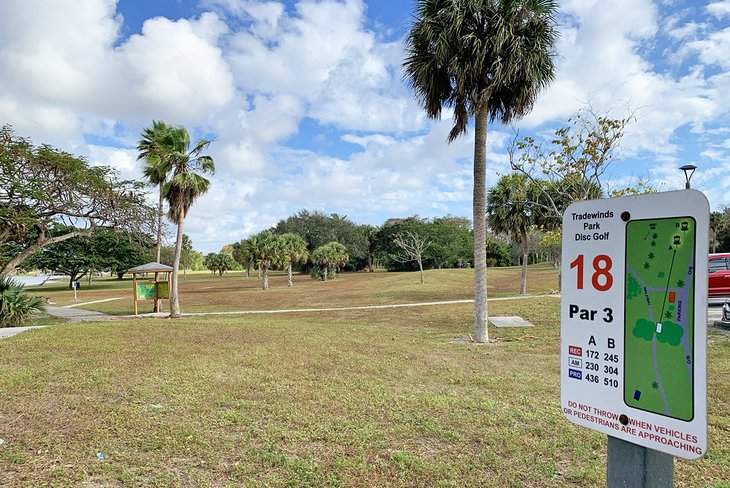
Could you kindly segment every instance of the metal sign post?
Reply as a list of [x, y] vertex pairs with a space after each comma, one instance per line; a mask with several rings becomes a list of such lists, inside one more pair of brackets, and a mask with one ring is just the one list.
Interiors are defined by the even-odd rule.
[[608, 486], [656, 487], [672, 485], [673, 455], [695, 460], [705, 454], [707, 443], [706, 367], [707, 259], [709, 219], [709, 204], [702, 193], [692, 190], [580, 202], [572, 205], [564, 213], [563, 230], [561, 324], [561, 402], [564, 415], [572, 422], [609, 435]]

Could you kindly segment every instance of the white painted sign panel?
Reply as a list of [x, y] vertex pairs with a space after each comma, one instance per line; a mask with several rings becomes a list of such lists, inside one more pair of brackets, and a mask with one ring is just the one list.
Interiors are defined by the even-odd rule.
[[709, 203], [701, 192], [694, 189], [574, 203], [566, 211], [563, 218], [561, 325], [561, 405], [565, 416], [572, 422], [642, 446], [688, 459], [703, 457], [707, 444], [706, 361]]

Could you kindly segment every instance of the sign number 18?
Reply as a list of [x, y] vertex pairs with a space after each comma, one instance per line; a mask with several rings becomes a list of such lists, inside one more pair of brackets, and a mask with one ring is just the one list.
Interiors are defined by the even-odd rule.
[[[613, 277], [610, 271], [612, 267], [612, 260], [608, 255], [602, 254], [596, 256], [591, 263], [594, 271], [591, 276], [591, 283], [594, 289], [598, 291], [607, 291], [612, 287], [613, 281]], [[583, 289], [584, 275], [584, 263], [585, 259], [583, 254], [579, 254], [574, 261], [570, 263], [570, 269], [577, 268], [577, 289]]]

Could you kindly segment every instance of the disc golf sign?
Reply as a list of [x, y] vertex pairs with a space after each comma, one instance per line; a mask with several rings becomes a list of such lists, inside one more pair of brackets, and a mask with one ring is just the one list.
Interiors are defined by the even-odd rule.
[[697, 459], [705, 453], [707, 444], [706, 367], [707, 288], [709, 205], [704, 195], [694, 190], [679, 191], [579, 202], [568, 207], [563, 218], [561, 326], [561, 403], [564, 415], [572, 422], [642, 446], [688, 459]]

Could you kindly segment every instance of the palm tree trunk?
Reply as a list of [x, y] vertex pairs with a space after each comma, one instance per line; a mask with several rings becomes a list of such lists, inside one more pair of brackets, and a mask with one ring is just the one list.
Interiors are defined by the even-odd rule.
[[[164, 200], [163, 193], [163, 184], [161, 181], [159, 191], [158, 221], [157, 231], [156, 254], [156, 261], [154, 262], [160, 263], [161, 257], [161, 240], [162, 234], [163, 212], [163, 204]], [[155, 298], [153, 308], [153, 312], [155, 313], [159, 312], [160, 301]]]
[[164, 200], [163, 189], [163, 183], [160, 183], [159, 194], [158, 217], [157, 235], [156, 250], [156, 262], [160, 264], [161, 256], [161, 240], [162, 234], [163, 212], [163, 204]]
[[263, 289], [268, 291], [269, 287], [269, 280], [268, 267], [263, 267]]
[[180, 311], [178, 288], [178, 278], [182, 244], [184, 216], [180, 216], [178, 223], [176, 243], [171, 280], [170, 307], [170, 318], [178, 318], [181, 316]]
[[474, 291], [475, 295], [474, 302], [475, 325], [474, 338], [475, 342], [483, 343], [488, 341], [487, 320], [488, 315], [487, 306], [486, 225], [486, 152], [488, 105], [485, 101], [481, 103], [475, 118], [475, 138], [473, 171], [474, 175], [473, 200], [474, 255], [475, 279]]
[[288, 285], [288, 287], [292, 287], [293, 286], [292, 273], [292, 263], [290, 262], [287, 267]]
[[526, 294], [526, 289], [527, 267], [529, 250], [528, 249], [527, 232], [525, 227], [521, 225], [520, 230], [520, 235], [523, 255], [522, 264], [521, 277], [520, 294]]

